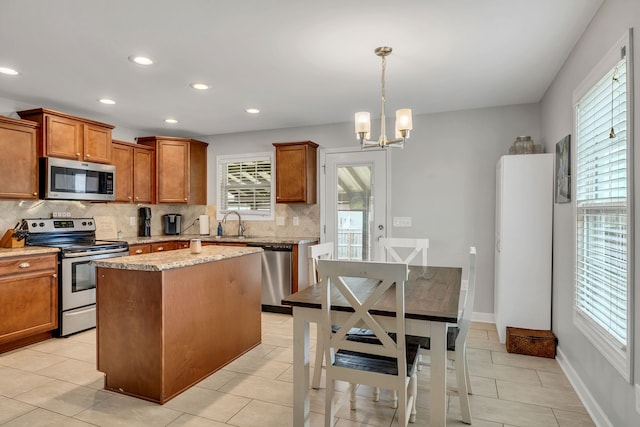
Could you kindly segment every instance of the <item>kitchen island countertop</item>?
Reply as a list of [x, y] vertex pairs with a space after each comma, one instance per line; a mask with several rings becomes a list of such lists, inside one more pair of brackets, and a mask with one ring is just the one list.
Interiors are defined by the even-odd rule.
[[98, 267], [103, 267], [128, 270], [153, 271], [163, 271], [232, 258], [254, 253], [258, 253], [264, 251], [260, 248], [254, 247], [207, 246], [202, 246], [202, 252], [197, 254], [191, 253], [191, 249], [181, 249], [164, 252], [159, 252], [137, 255], [97, 260], [93, 261], [94, 265]]

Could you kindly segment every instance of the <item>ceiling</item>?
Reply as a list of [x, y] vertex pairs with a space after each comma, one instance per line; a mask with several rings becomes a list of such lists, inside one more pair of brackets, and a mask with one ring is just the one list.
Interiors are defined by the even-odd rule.
[[[51, 108], [134, 130], [143, 135], [203, 136], [237, 132], [349, 122], [356, 111], [370, 111], [373, 118], [380, 116], [380, 61], [373, 51], [377, 46], [392, 46], [393, 54], [387, 58], [386, 79], [387, 116], [399, 108], [412, 108], [414, 115], [539, 101], [603, 0], [396, 0], [232, 0], [102, 0], [1, 0], [0, 5], [0, 67], [12, 67], [21, 73], [16, 76], [0, 75], [0, 97], [17, 101], [19, 105]], [[130, 55], [147, 55], [156, 62], [147, 68], [128, 61]], [[196, 91], [188, 86], [195, 81], [212, 85], [208, 91]], [[103, 105], [96, 101], [104, 96], [116, 100], [116, 105]], [[253, 116], [244, 111], [250, 106], [262, 110]], [[163, 121], [170, 117], [179, 121], [171, 126]]]

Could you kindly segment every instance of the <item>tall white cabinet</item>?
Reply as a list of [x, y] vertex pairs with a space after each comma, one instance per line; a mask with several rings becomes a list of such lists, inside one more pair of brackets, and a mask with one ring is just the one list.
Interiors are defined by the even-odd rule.
[[551, 330], [552, 234], [554, 174], [554, 154], [548, 154], [508, 155], [502, 157], [496, 167], [495, 268], [494, 314], [500, 342], [504, 343], [506, 339], [506, 326], [512, 326], [521, 328]]

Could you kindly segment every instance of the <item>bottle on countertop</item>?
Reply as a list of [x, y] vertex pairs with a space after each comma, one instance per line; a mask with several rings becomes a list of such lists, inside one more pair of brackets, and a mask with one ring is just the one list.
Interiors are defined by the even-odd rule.
[[222, 227], [221, 222], [219, 222], [217, 228], [217, 236], [221, 237], [223, 233], [223, 231]]

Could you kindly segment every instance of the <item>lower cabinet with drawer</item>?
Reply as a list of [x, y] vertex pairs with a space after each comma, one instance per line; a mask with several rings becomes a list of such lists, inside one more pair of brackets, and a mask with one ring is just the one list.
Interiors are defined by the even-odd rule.
[[0, 259], [0, 306], [2, 310], [0, 317], [0, 353], [50, 338], [54, 329], [58, 327], [58, 290], [57, 267], [57, 254], [47, 254], [45, 255], [22, 256]]
[[130, 244], [129, 247], [129, 254], [132, 255], [139, 255], [152, 252], [151, 251], [151, 244], [145, 243], [147, 244]]

